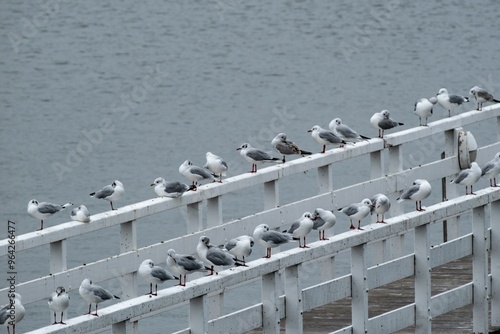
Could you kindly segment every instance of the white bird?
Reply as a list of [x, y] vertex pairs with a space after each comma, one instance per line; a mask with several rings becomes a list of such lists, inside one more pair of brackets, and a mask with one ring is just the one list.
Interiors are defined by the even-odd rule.
[[[458, 184], [466, 186], [466, 195], [470, 194], [471, 195], [476, 195], [473, 192], [473, 185], [480, 179], [482, 172], [480, 166], [476, 162], [472, 162], [471, 167], [467, 169], [461, 171], [450, 183]], [[470, 193], [468, 193], [468, 186], [470, 186]]]
[[373, 127], [379, 130], [379, 138], [383, 138], [384, 132], [386, 130], [391, 129], [398, 126], [404, 125], [404, 123], [396, 121], [390, 118], [390, 114], [388, 110], [383, 110], [380, 112], [372, 114], [374, 115], [370, 118], [370, 122]]
[[438, 92], [437, 97], [437, 101], [444, 109], [448, 110], [449, 114], [449, 118], [451, 115], [451, 111], [455, 109], [464, 103], [469, 102], [469, 98], [459, 95], [450, 95], [447, 90], [446, 88], [441, 88]]
[[[377, 219], [376, 223], [385, 223], [384, 218], [385, 213], [390, 210], [391, 204], [391, 203], [389, 199], [386, 195], [379, 193], [378, 193], [371, 198], [371, 203], [370, 212], [371, 214], [376, 213], [377, 217]], [[382, 215], [382, 220], [379, 220], [379, 215]]]
[[[61, 286], [57, 287], [55, 292], [53, 292], [49, 298], [48, 303], [50, 310], [52, 310], [54, 314], [54, 321], [53, 325], [56, 324], [64, 324], [63, 319], [64, 312], [66, 311], [69, 306], [69, 302], [70, 298], [66, 291], [64, 287]], [[57, 322], [57, 318], [56, 313], [61, 312], [60, 321], [61, 322]]]
[[342, 122], [341, 118], [334, 118], [329, 124], [329, 129], [338, 137], [342, 139], [346, 142], [357, 142], [370, 139], [370, 138], [359, 134], [348, 126]]
[[370, 212], [371, 201], [367, 197], [359, 203], [353, 203], [346, 207], [337, 210], [341, 212], [348, 216], [350, 220], [350, 229], [354, 229], [356, 228], [353, 224], [353, 220], [358, 222], [358, 230], [364, 230], [360, 226], [361, 220], [367, 216]]
[[260, 224], [254, 229], [253, 236], [254, 240], [261, 245], [266, 248], [266, 256], [263, 258], [271, 258], [271, 248], [279, 247], [279, 246], [289, 242], [293, 240], [293, 238], [290, 234], [278, 232], [279, 231], [270, 230], [268, 224]]
[[285, 133], [280, 133], [272, 140], [271, 144], [276, 151], [282, 155], [282, 161], [284, 164], [286, 155], [293, 155], [295, 154], [305, 156], [303, 155], [308, 155], [312, 154], [312, 152], [301, 150], [294, 142], [287, 140], [287, 137]]
[[235, 150], [240, 150], [240, 155], [247, 161], [252, 164], [250, 173], [254, 173], [257, 172], [257, 165], [267, 162], [278, 162], [281, 160], [274, 157], [268, 153], [256, 148], [253, 148], [249, 143], [244, 143]]
[[15, 334], [15, 328], [16, 324], [20, 322], [24, 318], [25, 314], [25, 309], [21, 302], [22, 298], [20, 294], [14, 292], [14, 295], [10, 294], [9, 295], [10, 298], [15, 297], [12, 299], [14, 300], [10, 299], [8, 304], [1, 306], [0, 311], [0, 325], [3, 325], [7, 327], [7, 333], [10, 334], [10, 326], [12, 326], [12, 334]]
[[399, 198], [397, 198], [398, 203], [403, 202], [401, 201], [408, 200], [415, 201], [416, 205], [416, 211], [425, 211], [425, 209], [422, 209], [421, 201], [426, 198], [430, 195], [432, 189], [430, 184], [427, 180], [423, 179], [418, 179], [413, 182], [413, 185], [402, 193]]
[[162, 197], [176, 198], [181, 196], [187, 191], [192, 190], [196, 190], [196, 187], [192, 185], [190, 186], [180, 182], [176, 181], [169, 182], [161, 177], [157, 177], [151, 185], [154, 186], [154, 190], [157, 196]]
[[112, 210], [116, 210], [113, 206], [113, 201], [115, 201], [120, 200], [123, 196], [125, 191], [123, 185], [120, 181], [116, 180], [111, 183], [112, 184], [106, 186], [100, 190], [96, 192], [91, 193], [90, 196], [97, 199], [101, 199], [109, 201], [111, 206]]
[[91, 315], [98, 316], [97, 312], [98, 310], [98, 304], [105, 301], [113, 299], [121, 299], [109, 291], [98, 285], [91, 284], [93, 282], [86, 277], [82, 282], [79, 288], [79, 293], [81, 297], [89, 303], [89, 309], [87, 314], [91, 314], [91, 308], [92, 304], [96, 304], [96, 311]]
[[[433, 106], [438, 102], [437, 98], [433, 96], [434, 97], [428, 98], [430, 99], [424, 98], [422, 98], [418, 100], [415, 104], [414, 110], [413, 112], [419, 117], [420, 125], [421, 126], [427, 126], [427, 120], [433, 113]], [[422, 124], [422, 118], [426, 119], [425, 120], [425, 124]]]
[[500, 152], [498, 152], [491, 161], [487, 162], [481, 169], [481, 177], [488, 178], [490, 179], [490, 186], [492, 187], [496, 187], [498, 186], [496, 182], [496, 177], [500, 172]]
[[204, 168], [208, 169], [213, 173], [219, 176], [219, 181], [221, 184], [222, 180], [222, 176], [226, 176], [226, 172], [228, 168], [228, 166], [226, 162], [220, 157], [207, 151], [206, 156], [206, 163], [204, 166]]
[[482, 110], [482, 103], [487, 102], [489, 102], [500, 103], [500, 100], [495, 99], [493, 96], [484, 89], [480, 87], [476, 86], [473, 86], [470, 91], [470, 95], [474, 98], [477, 104], [477, 110], [480, 111]]
[[252, 252], [252, 248], [254, 245], [254, 240], [251, 236], [243, 235], [238, 237], [231, 239], [224, 244], [224, 248], [231, 254], [235, 256], [235, 260], [238, 261], [238, 256], [242, 257], [243, 261], [242, 261], [245, 266], [245, 257], [249, 257]]
[[[150, 284], [150, 290], [148, 294], [151, 295], [157, 296], [157, 285], [164, 282], [168, 280], [179, 279], [175, 277], [170, 273], [161, 267], [159, 266], [155, 266], [154, 262], [150, 259], [146, 259], [140, 264], [138, 271], [138, 275], [142, 277], [146, 281]], [[155, 293], [153, 293], [152, 288], [155, 283]]]
[[313, 229], [318, 230], [319, 234], [319, 240], [328, 240], [328, 238], [325, 238], [325, 230], [332, 228], [336, 223], [336, 217], [333, 212], [329, 210], [325, 210], [321, 208], [316, 208], [313, 213], [314, 221]]
[[[186, 279], [187, 275], [196, 272], [205, 272], [211, 269], [204, 266], [203, 262], [190, 255], [182, 254], [177, 254], [174, 249], [169, 249], [167, 253], [167, 258], [166, 262], [168, 266], [179, 273], [179, 286], [186, 286]], [[184, 276], [184, 283], [182, 283], [182, 279]]]
[[198, 255], [202, 261], [211, 266], [210, 269], [211, 273], [208, 275], [213, 275], [214, 271], [217, 275], [218, 273], [214, 270], [214, 266], [235, 266], [242, 265], [233, 259], [231, 255], [221, 249], [210, 244], [210, 239], [205, 236], [201, 236], [196, 250]]
[[[306, 244], [306, 235], [312, 230], [314, 223], [313, 218], [310, 212], [305, 212], [298, 220], [294, 221], [289, 229], [282, 232], [291, 234], [295, 240], [299, 240], [299, 248], [310, 248]], [[301, 245], [301, 238], [305, 239], [304, 240], [304, 245]]]
[[73, 205], [72, 203], [68, 203], [61, 205], [45, 202], [38, 202], [35, 198], [28, 202], [27, 210], [28, 214], [34, 218], [41, 220], [40, 230], [42, 230], [44, 221], [55, 214]]
[[321, 153], [325, 153], [326, 147], [326, 145], [337, 144], [343, 145], [347, 143], [342, 139], [337, 136], [331, 131], [324, 129], [318, 125], [314, 125], [310, 130], [308, 130], [313, 138], [318, 144], [322, 145], [322, 149]]
[[190, 160], [186, 160], [183, 164], [180, 165], [179, 169], [179, 173], [185, 177], [189, 180], [192, 181], [192, 185], [196, 188], [199, 182], [203, 180], [210, 180], [215, 181], [217, 180], [215, 175], [200, 167], [193, 164]]
[[84, 223], [90, 222], [90, 214], [88, 210], [85, 205], [80, 205], [79, 207], [72, 209], [71, 214], [71, 219], [75, 221], [84, 222], [86, 222]]

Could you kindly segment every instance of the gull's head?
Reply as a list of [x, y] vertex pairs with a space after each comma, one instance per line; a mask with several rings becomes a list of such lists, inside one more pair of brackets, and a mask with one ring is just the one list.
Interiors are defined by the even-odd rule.
[[305, 218], [312, 220], [316, 219], [315, 218], [310, 212], [307, 212], [303, 213], [302, 217]]
[[123, 187], [123, 185], [120, 181], [116, 180], [115, 181], [114, 180], [112, 184], [111, 184], [113, 188], [114, 188], [118, 187], [116, 186]]
[[199, 242], [208, 246], [210, 241], [210, 239], [209, 238], [205, 236], [201, 236], [199, 240]]
[[164, 178], [160, 177], [158, 177], [158, 179], [157, 177], [151, 185], [152, 186], [160, 185], [164, 183], [165, 183], [165, 182]]
[[173, 249], [169, 249], [167, 252], [167, 256], [172, 257], [176, 254], [175, 250]]
[[437, 103], [437, 99], [434, 95], [433, 97], [431, 97], [428, 99], [430, 103], [431, 102], [432, 104], [436, 104]]
[[413, 183], [413, 185], [420, 185], [426, 180], [420, 179], [416, 179]]
[[336, 125], [341, 125], [342, 124], [342, 120], [340, 118], [336, 118], [332, 121], [334, 121]]
[[307, 131], [310, 132], [319, 131], [320, 128], [319, 125], [317, 125], [313, 126], [310, 130]]
[[496, 155], [495, 153], [494, 159], [496, 160], [500, 160], [500, 153], [499, 151]]
[[470, 95], [474, 96], [481, 88], [479, 86], [475, 86], [471, 88], [470, 91]]
[[257, 226], [256, 229], [256, 230], [259, 229], [263, 230], [265, 232], [269, 231], [269, 226], [266, 224], [261, 224]]
[[388, 110], [383, 110], [382, 112], [381, 110], [381, 115], [385, 118], [389, 118], [390, 116], [390, 114]]
[[276, 137], [283, 141], [286, 141], [287, 137], [285, 133], [279, 133]]
[[29, 206], [34, 205], [34, 206], [38, 206], [39, 202], [35, 199], [32, 199], [28, 204]]
[[250, 147], [250, 144], [246, 143], [243, 143], [241, 146], [236, 149], [237, 150], [241, 150], [246, 149]]
[[442, 88], [439, 90], [437, 95], [448, 94], [448, 92], [446, 88]]
[[366, 198], [364, 199], [363, 199], [361, 203], [366, 206], [369, 207], [373, 206], [372, 205], [372, 203], [370, 199]]
[[65, 293], [65, 288], [61, 286], [57, 287], [55, 292], [56, 292], [58, 296], [59, 296], [64, 293]]

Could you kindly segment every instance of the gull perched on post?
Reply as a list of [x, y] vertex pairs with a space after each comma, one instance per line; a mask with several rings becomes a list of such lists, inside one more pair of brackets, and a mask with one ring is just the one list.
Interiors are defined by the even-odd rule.
[[45, 202], [39, 202], [35, 199], [33, 199], [28, 203], [27, 210], [28, 214], [34, 218], [41, 220], [40, 230], [42, 230], [44, 221], [55, 214], [73, 205], [72, 203], [68, 203], [61, 205]]
[[206, 163], [203, 168], [209, 169], [214, 174], [219, 176], [219, 182], [222, 183], [222, 176], [225, 176], [227, 171], [228, 167], [227, 163], [220, 157], [210, 152], [206, 152]]
[[116, 180], [111, 183], [111, 184], [104, 187], [100, 190], [96, 192], [91, 193], [90, 196], [95, 198], [97, 199], [101, 199], [109, 201], [111, 206], [112, 210], [116, 210], [113, 206], [113, 201], [116, 201], [122, 198], [124, 194], [124, 189], [123, 185], [120, 181]]
[[[65, 324], [63, 321], [63, 315], [66, 310], [69, 306], [69, 300], [70, 300], [69, 296], [66, 292], [64, 287], [60, 286], [57, 287], [55, 292], [53, 292], [49, 298], [48, 302], [49, 308], [53, 311], [54, 315], [54, 321], [53, 325], [56, 324]], [[61, 322], [57, 322], [57, 318], [56, 313], [61, 312], [60, 321]]]
[[282, 233], [277, 231], [271, 230], [267, 224], [260, 224], [255, 228], [253, 233], [253, 237], [257, 243], [266, 248], [266, 256], [263, 258], [271, 258], [271, 248], [279, 247], [281, 245], [289, 242], [293, 240], [293, 238], [290, 234], [286, 233]]
[[325, 210], [321, 208], [316, 208], [313, 213], [314, 221], [313, 230], [318, 230], [319, 234], [319, 240], [328, 240], [328, 238], [325, 238], [325, 230], [332, 228], [336, 223], [336, 217], [333, 212], [329, 210]]
[[[415, 104], [414, 109], [414, 114], [416, 114], [419, 118], [420, 126], [427, 126], [427, 120], [433, 113], [433, 106], [438, 102], [437, 98], [433, 96], [434, 97], [428, 98], [430, 99], [424, 98], [422, 98], [418, 100]], [[422, 124], [422, 118], [426, 119], [425, 120], [425, 124]]]
[[493, 96], [484, 89], [480, 87], [476, 86], [473, 86], [470, 91], [470, 95], [472, 95], [475, 100], [477, 104], [477, 110], [480, 111], [482, 110], [482, 103], [487, 102], [500, 103], [500, 100], [495, 99]]
[[79, 293], [81, 297], [89, 303], [89, 309], [87, 314], [91, 314], [91, 308], [92, 304], [96, 304], [96, 311], [92, 315], [98, 316], [98, 304], [105, 301], [113, 299], [120, 299], [119, 297], [113, 294], [109, 291], [98, 285], [91, 284], [93, 282], [86, 277], [82, 282], [79, 288]]
[[360, 226], [361, 220], [367, 216], [370, 212], [370, 208], [372, 203], [369, 198], [365, 198], [359, 203], [353, 203], [346, 207], [338, 209], [338, 211], [343, 213], [349, 217], [350, 221], [350, 229], [354, 229], [356, 228], [353, 224], [353, 220], [358, 221], [358, 225], [357, 230], [364, 230]]
[[307, 131], [310, 132], [312, 137], [318, 144], [322, 145], [322, 151], [319, 153], [325, 153], [326, 147], [326, 145], [341, 144], [338, 146], [342, 146], [347, 143], [342, 139], [335, 135], [332, 131], [324, 129], [318, 125], [314, 125], [311, 129]]
[[329, 124], [329, 128], [336, 136], [340, 138], [346, 142], [357, 142], [370, 139], [370, 138], [359, 134], [348, 126], [342, 122], [341, 118], [334, 118]]
[[397, 198], [398, 203], [399, 203], [405, 200], [410, 200], [415, 201], [416, 205], [416, 211], [425, 211], [425, 209], [422, 209], [421, 201], [426, 198], [430, 195], [432, 189], [430, 184], [427, 180], [423, 179], [418, 179], [414, 181], [412, 186], [403, 192], [399, 198]]
[[[186, 286], [187, 275], [196, 272], [205, 272], [211, 269], [207, 267], [201, 261], [190, 255], [182, 254], [177, 254], [174, 249], [169, 249], [167, 253], [167, 258], [166, 262], [168, 266], [179, 273], [179, 286]], [[181, 281], [184, 276], [184, 283]]]
[[161, 177], [157, 177], [151, 185], [154, 186], [154, 190], [157, 196], [162, 197], [176, 198], [181, 196], [187, 191], [192, 190], [196, 190], [196, 187], [193, 185], [189, 186], [183, 183], [176, 181], [169, 182]]
[[380, 112], [376, 113], [370, 118], [370, 122], [373, 127], [379, 130], [379, 138], [383, 138], [385, 129], [386, 130], [391, 129], [398, 126], [404, 125], [404, 123], [396, 121], [390, 118], [390, 114], [388, 110], [383, 110]]
[[257, 173], [257, 165], [267, 162], [276, 162], [280, 161], [279, 159], [274, 157], [268, 153], [256, 148], [253, 148], [249, 143], [244, 143], [235, 150], [240, 150], [240, 155], [247, 161], [252, 164], [250, 173]]
[[464, 96], [458, 95], [449, 94], [446, 88], [441, 88], [438, 92], [437, 96], [437, 100], [440, 105], [449, 112], [449, 118], [451, 115], [451, 111], [455, 109], [464, 103], [469, 102], [469, 98]]
[[287, 137], [285, 133], [279, 133], [272, 141], [271, 143], [273, 147], [278, 153], [282, 154], [282, 161], [284, 164], [286, 155], [293, 155], [295, 154], [305, 156], [303, 155], [308, 155], [312, 154], [312, 152], [301, 150], [294, 142], [287, 140]]
[[[470, 194], [471, 195], [476, 195], [473, 192], [473, 185], [480, 179], [482, 172], [480, 166], [476, 162], [472, 162], [471, 167], [467, 169], [461, 171], [450, 183], [458, 184], [466, 186], [466, 195]], [[470, 186], [470, 193], [468, 193], [468, 186]]]

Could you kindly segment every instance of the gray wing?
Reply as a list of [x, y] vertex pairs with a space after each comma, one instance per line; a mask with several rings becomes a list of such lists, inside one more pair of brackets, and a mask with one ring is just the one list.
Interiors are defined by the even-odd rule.
[[357, 205], [350, 205], [350, 206], [343, 208], [341, 211], [345, 214], [349, 216], [356, 214], [358, 211], [359, 210]]
[[413, 185], [403, 193], [400, 197], [400, 199], [404, 199], [407, 200], [411, 199], [412, 196], [419, 191], [420, 187], [419, 185]]
[[451, 103], [460, 105], [465, 102], [469, 102], [462, 96], [454, 95], [450, 95], [449, 98], [449, 102]]
[[379, 125], [380, 128], [384, 130], [390, 129], [399, 125], [403, 125], [401, 123], [393, 121], [392, 119], [387, 119], [385, 118], [381, 120], [378, 125]]
[[300, 222], [298, 221], [294, 221], [296, 222], [293, 222], [289, 230], [287, 230], [287, 233], [291, 233], [290, 234], [294, 232], [295, 230], [299, 228], [300, 224]]
[[314, 221], [313, 228], [315, 230], [324, 225], [325, 223], [325, 222], [322, 218], [321, 219], [318, 215]]
[[93, 295], [101, 299], [102, 300], [106, 300], [113, 299], [113, 294], [105, 289], [99, 286], [92, 286], [90, 291], [91, 291]]
[[281, 142], [276, 145], [276, 150], [282, 154], [288, 155], [293, 154], [297, 154], [301, 152], [299, 151], [297, 151], [295, 146], [293, 146], [286, 142]]
[[215, 265], [219, 265], [223, 266], [226, 265], [233, 265], [234, 261], [231, 256], [230, 256], [219, 248], [209, 248], [207, 252], [207, 259]]
[[247, 156], [256, 161], [263, 161], [270, 160], [274, 160], [275, 158], [269, 154], [263, 151], [257, 149], [253, 149], [248, 151], [247, 152]]
[[208, 173], [205, 169], [195, 166], [193, 167], [192, 167], [188, 170], [193, 174], [194, 174], [202, 176], [204, 178], [211, 178], [213, 177], [212, 174]]
[[329, 131], [323, 131], [319, 132], [319, 137], [322, 139], [326, 140], [331, 143], [341, 143], [342, 141], [342, 140]]
[[53, 214], [58, 212], [62, 209], [61, 206], [52, 204], [50, 203], [42, 203], [38, 206], [38, 210], [40, 213], [47, 214]]
[[266, 231], [262, 236], [262, 240], [266, 242], [271, 242], [277, 245], [290, 241], [293, 238], [289, 235], [285, 234], [275, 231]]
[[7, 313], [8, 308], [8, 304], [6, 305], [4, 305], [0, 310], [0, 325], [2, 325], [6, 323], [7, 319], [9, 319], [10, 316], [8, 312]]
[[106, 198], [112, 195], [114, 191], [114, 189], [112, 186], [108, 185], [109, 186], [106, 186], [102, 189], [95, 193], [94, 197], [98, 199], [101, 199]]
[[453, 183], [457, 184], [461, 182], [468, 176], [469, 176], [469, 171], [467, 170], [462, 170], [453, 181]]
[[229, 251], [235, 247], [236, 247], [238, 240], [236, 239], [232, 239], [230, 240], [224, 244], [224, 247]]
[[165, 191], [168, 193], [182, 193], [186, 191], [187, 191], [188, 187], [187, 185], [179, 182], [170, 182], [165, 185]]
[[153, 267], [151, 273], [152, 276], [161, 280], [162, 281], [171, 280], [169, 279], [174, 279], [173, 275], [172, 275], [162, 268], [160, 267]]
[[482, 167], [482, 171], [481, 176], [483, 176], [491, 170], [496, 166], [495, 162], [491, 162], [491, 161], [487, 163]]
[[228, 167], [227, 163], [223, 160], [219, 160], [222, 165], [227, 169], [228, 169]]
[[194, 271], [202, 269], [204, 267], [202, 263], [196, 260], [193, 256], [187, 255], [179, 255], [174, 258], [176, 262], [179, 266], [183, 268], [187, 271]]
[[354, 139], [359, 137], [359, 134], [346, 125], [342, 124], [341, 124], [337, 126], [336, 130], [344, 137], [348, 139]]

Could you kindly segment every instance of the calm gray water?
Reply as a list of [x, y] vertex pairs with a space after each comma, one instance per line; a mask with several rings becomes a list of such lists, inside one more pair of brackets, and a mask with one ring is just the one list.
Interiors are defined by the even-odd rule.
[[[88, 194], [117, 179], [123, 182], [127, 196], [116, 205], [121, 206], [151, 198], [153, 193], [149, 184], [158, 176], [179, 181], [178, 166], [187, 158], [199, 165], [204, 165], [206, 150], [222, 156], [230, 163], [231, 176], [249, 169], [235, 150], [243, 141], [271, 151], [270, 140], [279, 132], [285, 132], [305, 149], [315, 151], [320, 149], [306, 131], [317, 123], [326, 128], [331, 119], [338, 117], [365, 135], [376, 136], [368, 121], [373, 113], [385, 109], [408, 127], [418, 125], [418, 118], [412, 114], [415, 99], [435, 95], [442, 86], [451, 92], [466, 95], [472, 86], [479, 85], [500, 96], [500, 82], [498, 1], [455, 1], [451, 3], [383, 1], [289, 1], [283, 2], [227, 0], [201, 1], [86, 1], [76, 2], [52, 0], [32, 1], [3, 0], [0, 4], [0, 73], [2, 201], [0, 221], [17, 221], [17, 234], [35, 230], [39, 223], [25, 213], [28, 200], [85, 204], [93, 214], [109, 209], [108, 202], [91, 199]], [[70, 240], [68, 256], [70, 267], [118, 253], [118, 229], [114, 228]], [[181, 235], [185, 232], [182, 212], [174, 211], [141, 222], [139, 240], [140, 247]], [[24, 281], [48, 274], [48, 247], [18, 255], [18, 279]], [[224, 200], [224, 220], [245, 216], [263, 204], [253, 202], [260, 190], [250, 189], [247, 194], [239, 193]], [[141, 322], [141, 332], [162, 333], [185, 327], [185, 317], [179, 311], [168, 318], [160, 316]], [[316, 193], [314, 175], [303, 175], [294, 180], [302, 191], [286, 191], [295, 185], [284, 182], [280, 199], [285, 203]], [[27, 317], [18, 327], [21, 333], [50, 323], [44, 301], [27, 305]], [[338, 187], [368, 177], [367, 161], [356, 161], [343, 170]], [[407, 167], [433, 159], [439, 154], [440, 147], [433, 145], [428, 149], [406, 153]], [[487, 124], [471, 128], [480, 144], [494, 136]], [[70, 317], [83, 313], [86, 305], [73, 290]], [[48, 220], [48, 226], [68, 221], [68, 211]], [[118, 290], [119, 282], [103, 282], [107, 288]], [[448, 113], [436, 106], [434, 120]], [[338, 232], [346, 226], [336, 226]]]

